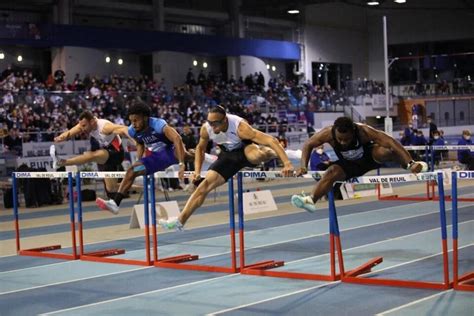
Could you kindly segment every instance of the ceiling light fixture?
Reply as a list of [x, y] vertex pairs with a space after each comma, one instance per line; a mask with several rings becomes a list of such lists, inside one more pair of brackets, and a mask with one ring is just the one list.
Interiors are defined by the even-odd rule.
[[289, 14], [298, 14], [301, 12], [297, 9], [291, 9], [286, 12]]
[[380, 2], [378, 1], [367, 1], [367, 5], [371, 6], [375, 6], [380, 4]]
[[401, 4], [406, 3], [406, 0], [394, 0], [395, 3]]

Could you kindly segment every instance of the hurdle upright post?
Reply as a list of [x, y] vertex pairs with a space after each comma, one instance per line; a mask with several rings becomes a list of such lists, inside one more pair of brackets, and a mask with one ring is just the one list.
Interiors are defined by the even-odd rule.
[[77, 210], [78, 208], [77, 215], [78, 220], [79, 240], [79, 250], [80, 256], [84, 256], [84, 249], [83, 228], [83, 213], [82, 215], [83, 210], [82, 208], [81, 179], [80, 172], [76, 172], [76, 178], [77, 198]]
[[158, 259], [158, 252], [156, 222], [156, 202], [155, 183], [155, 179], [154, 175], [151, 176], [150, 185], [151, 207], [151, 214], [152, 228], [153, 250], [153, 260], [155, 263]]
[[438, 181], [438, 186], [440, 201], [439, 200], [440, 210], [440, 214], [439, 212], [440, 218], [441, 229], [442, 245], [443, 261], [444, 283], [445, 289], [448, 289], [450, 287], [449, 272], [449, 263], [447, 241], [447, 227], [446, 220], [445, 199], [444, 184], [443, 179], [443, 175], [440, 171], [437, 175]]
[[458, 184], [457, 177], [458, 173], [453, 171], [451, 175], [452, 179], [452, 237], [453, 259], [453, 287], [455, 290], [468, 291], [474, 291], [474, 272], [468, 272], [460, 276], [459, 273], [459, 265], [458, 234], [459, 234], [458, 227], [458, 199], [459, 201], [457, 185]]
[[13, 172], [12, 175], [12, 187], [13, 195], [12, 193], [13, 199], [13, 206], [15, 222], [15, 226], [16, 244], [16, 248], [17, 254], [20, 250], [20, 237], [19, 222], [18, 205], [17, 180], [15, 172]]
[[[231, 236], [231, 267], [236, 273], [237, 271], [236, 256], [236, 251], [235, 228], [235, 214], [234, 191], [234, 187], [233, 178], [231, 177], [228, 181], [228, 188], [229, 210], [229, 223]], [[240, 237], [240, 233], [239, 231], [239, 235]]]
[[[340, 239], [340, 235], [336, 209], [335, 205], [334, 192], [332, 188], [328, 193], [329, 213], [329, 220], [330, 242], [330, 260], [331, 276], [335, 279], [341, 278], [345, 275], [344, 262], [342, 254], [342, 248]], [[340, 275], [336, 275], [335, 268], [335, 250], [338, 254], [339, 271]]]
[[76, 232], [75, 219], [75, 215], [74, 198], [73, 179], [72, 172], [68, 172], [68, 181], [69, 203], [70, 217], [70, 221], [72, 240], [72, 247], [73, 255], [74, 259], [78, 258], [77, 253], [76, 241], [76, 237], [75, 230]]
[[149, 228], [149, 198], [148, 175], [144, 174], [146, 175], [143, 175], [144, 197], [144, 214], [145, 236], [146, 257], [146, 261], [147, 265], [151, 265], [150, 246], [150, 240], [149, 235], [150, 237]]
[[245, 267], [245, 257], [244, 234], [244, 226], [243, 203], [243, 177], [241, 172], [237, 173], [238, 196], [238, 207], [239, 229], [239, 245], [240, 251], [239, 255], [240, 259], [240, 269], [244, 269]]

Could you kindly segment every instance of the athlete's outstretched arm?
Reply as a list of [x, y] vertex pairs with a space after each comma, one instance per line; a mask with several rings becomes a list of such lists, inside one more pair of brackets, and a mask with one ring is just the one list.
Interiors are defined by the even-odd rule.
[[173, 142], [175, 149], [178, 161], [179, 161], [179, 179], [182, 180], [184, 179], [185, 163], [184, 165], [185, 157], [185, 148], [181, 137], [177, 131], [172, 127], [166, 125], [163, 130], [163, 131], [165, 135], [169, 140]]
[[128, 126], [121, 125], [112, 123], [106, 123], [103, 128], [102, 131], [103, 134], [108, 135], [114, 134], [120, 136], [125, 137], [132, 141], [133, 144], [136, 145], [136, 141], [129, 135], [128, 130]]
[[369, 126], [363, 126], [362, 129], [367, 134], [369, 139], [380, 146], [381, 146], [390, 150], [398, 157], [404, 168], [408, 165], [412, 158], [408, 151], [395, 139], [384, 132], [373, 128]]
[[199, 179], [201, 172], [202, 165], [204, 160], [206, 150], [209, 140], [209, 136], [205, 126], [203, 125], [200, 130], [200, 138], [195, 150], [195, 162], [194, 160], [195, 169], [194, 176], [195, 180]]
[[81, 133], [82, 133], [82, 129], [80, 125], [81, 124], [77, 124], [69, 130], [62, 133], [56, 137], [54, 138], [54, 142], [58, 143], [61, 142], [71, 139], [75, 136]]
[[332, 125], [324, 128], [320, 131], [316, 133], [305, 142], [303, 146], [302, 151], [300, 166], [299, 170], [297, 172], [297, 176], [307, 172], [307, 168], [308, 164], [311, 154], [312, 150], [317, 147], [329, 142], [332, 140], [332, 132], [331, 134]]
[[238, 135], [241, 139], [250, 140], [258, 144], [267, 146], [274, 150], [277, 155], [282, 161], [284, 165], [282, 172], [285, 176], [289, 176], [293, 171], [293, 167], [284, 149], [276, 138], [268, 134], [262, 132], [253, 128], [246, 122], [242, 121], [239, 125], [238, 130]]

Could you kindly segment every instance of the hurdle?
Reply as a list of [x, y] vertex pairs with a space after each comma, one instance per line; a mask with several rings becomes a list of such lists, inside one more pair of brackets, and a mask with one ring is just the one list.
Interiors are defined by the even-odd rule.
[[474, 178], [474, 172], [452, 172], [452, 233], [453, 263], [453, 287], [455, 290], [468, 291], [474, 291], [474, 271], [465, 273], [459, 277], [459, 265], [458, 242], [458, 202], [457, 181], [460, 176], [466, 178], [470, 179]]
[[[238, 172], [238, 195], [239, 231], [241, 232], [240, 247], [240, 258], [241, 274], [259, 276], [263, 276], [320, 281], [333, 281], [340, 280], [344, 272], [344, 266], [337, 222], [336, 210], [335, 208], [333, 191], [329, 191], [329, 254], [330, 274], [322, 274], [286, 271], [277, 271], [272, 269], [281, 267], [285, 265], [285, 261], [268, 260], [247, 264], [245, 260], [244, 225], [243, 198], [243, 177], [254, 178], [283, 178], [280, 172], [265, 171], [256, 173], [248, 172]], [[310, 172], [302, 177], [309, 178], [318, 177], [325, 173], [322, 172]], [[375, 260], [371, 266], [367, 266], [365, 270], [360, 272], [361, 273], [368, 271], [380, 262]], [[337, 258], [339, 266], [339, 273], [336, 273], [336, 250], [338, 255]]]
[[[431, 159], [432, 169], [433, 171], [434, 165], [434, 151], [439, 150], [469, 150], [474, 151], [474, 145], [447, 145], [443, 146], [440, 145], [436, 146], [431, 146], [432, 152]], [[457, 197], [457, 201], [466, 202], [474, 202], [474, 198], [464, 197]], [[434, 184], [433, 187], [432, 200], [436, 200], [440, 198], [436, 195], [434, 188]], [[446, 195], [445, 198], [448, 201], [452, 201], [452, 196], [450, 195]], [[452, 181], [452, 176], [451, 179]]]
[[449, 289], [451, 285], [449, 278], [449, 269], [447, 243], [447, 238], [446, 217], [444, 191], [443, 178], [443, 173], [432, 172], [415, 175], [416, 174], [408, 174], [384, 176], [363, 177], [357, 178], [358, 183], [362, 183], [387, 182], [396, 183], [412, 181], [432, 181], [437, 180], [438, 184], [440, 213], [441, 239], [443, 262], [443, 282], [423, 281], [393, 279], [373, 277], [357, 276], [362, 271], [367, 271], [367, 266], [371, 261], [345, 273], [341, 280], [342, 282], [353, 283], [368, 285], [376, 285], [426, 289], [441, 290]]
[[[230, 252], [231, 266], [222, 266], [198, 264], [191, 264], [188, 262], [199, 260], [199, 255], [184, 254], [170, 257], [160, 258], [158, 256], [158, 244], [157, 235], [153, 233], [154, 239], [154, 266], [157, 267], [183, 270], [202, 271], [210, 272], [227, 273], [231, 274], [240, 272], [240, 267], [237, 267], [236, 252], [235, 222], [234, 199], [234, 188], [233, 179], [228, 179], [229, 218]], [[159, 172], [154, 174], [156, 178], [178, 178], [178, 172]], [[153, 203], [151, 203], [152, 213], [152, 221], [156, 223], [155, 199], [154, 189], [152, 191], [152, 199]], [[186, 172], [184, 176], [188, 177], [192, 176], [193, 172]], [[154, 181], [152, 181], [153, 185], [151, 186], [154, 188]], [[205, 176], [205, 172], [201, 175]]]
[[[71, 260], [79, 259], [77, 252], [76, 242], [74, 206], [72, 181], [73, 177], [71, 172], [13, 172], [12, 177], [13, 201], [13, 209], [15, 221], [16, 243], [16, 250], [18, 255], [26, 256], [43, 257], [58, 259]], [[20, 238], [19, 211], [18, 200], [17, 179], [32, 179], [34, 178], [68, 178], [69, 206], [70, 223], [71, 235], [71, 241], [72, 253], [66, 253], [50, 252], [57, 250], [62, 249], [62, 245], [58, 244], [26, 249], [21, 249]]]
[[[435, 190], [435, 186], [433, 181], [426, 181], [426, 190], [424, 196], [401, 196], [396, 194], [388, 195], [382, 195], [381, 190], [381, 184], [377, 184], [377, 196], [378, 200], [387, 200], [392, 201], [396, 200], [401, 201], [427, 201], [434, 200]], [[421, 146], [403, 146], [407, 150], [425, 150], [425, 161], [428, 165], [432, 167], [432, 164], [430, 164], [430, 159], [431, 161], [433, 156], [430, 150], [430, 146], [426, 145]], [[380, 169], [377, 170], [377, 175], [380, 175]]]
[[145, 229], [144, 233], [145, 243], [145, 259], [138, 259], [118, 258], [112, 256], [122, 255], [126, 253], [125, 249], [117, 248], [106, 249], [89, 252], [85, 252], [84, 238], [83, 219], [81, 190], [81, 180], [86, 179], [122, 178], [125, 176], [125, 172], [79, 172], [76, 174], [76, 178], [78, 193], [78, 223], [79, 239], [80, 259], [86, 261], [100, 262], [135, 265], [144, 266], [149, 266], [153, 265], [153, 261], [151, 259], [150, 245], [149, 216], [149, 205], [148, 182], [148, 176], [143, 176], [144, 190], [144, 215]]

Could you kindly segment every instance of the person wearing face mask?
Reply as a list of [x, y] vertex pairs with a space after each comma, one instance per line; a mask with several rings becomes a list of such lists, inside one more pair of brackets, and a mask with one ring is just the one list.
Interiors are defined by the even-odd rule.
[[[468, 149], [464, 150], [458, 150], [458, 161], [461, 163], [466, 165], [468, 170], [474, 170], [474, 151], [472, 151]], [[468, 130], [464, 130], [462, 134], [462, 138], [458, 141], [458, 145], [472, 145], [471, 132]]]
[[326, 170], [329, 166], [331, 162], [329, 157], [324, 151], [324, 146], [322, 145], [314, 149], [311, 154], [310, 159], [310, 170], [313, 171], [322, 171]]
[[[429, 145], [437, 146], [441, 146], [445, 145], [444, 141], [440, 136], [440, 132], [436, 130], [432, 132], [432, 139], [429, 143]], [[434, 153], [434, 162], [437, 166], [438, 165], [442, 154], [445, 151], [435, 150]]]

